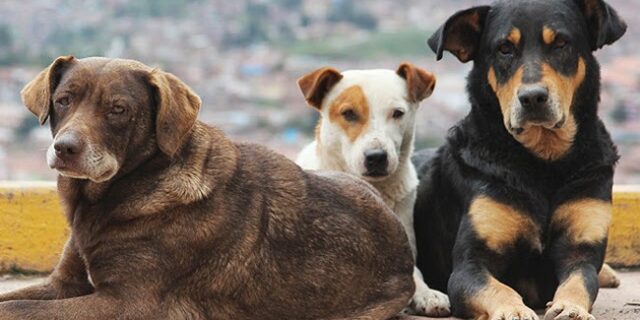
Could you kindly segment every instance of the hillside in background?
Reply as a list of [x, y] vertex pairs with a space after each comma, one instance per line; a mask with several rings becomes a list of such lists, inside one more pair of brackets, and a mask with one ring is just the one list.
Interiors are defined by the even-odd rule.
[[[467, 113], [468, 105], [464, 92], [466, 71], [470, 68], [448, 55], [439, 63], [425, 45], [426, 38], [451, 14], [472, 5], [489, 1], [379, 0], [366, 1], [344, 0], [210, 0], [44, 0], [22, 1], [7, 0], [0, 3], [0, 179], [53, 179], [54, 173], [45, 166], [44, 155], [51, 138], [48, 129], [38, 127], [37, 122], [20, 103], [19, 92], [23, 85], [59, 55], [124, 57], [138, 60], [174, 73], [195, 89], [202, 97], [204, 102], [200, 117], [205, 122], [219, 126], [236, 139], [263, 143], [291, 157], [310, 141], [318, 114], [305, 105], [296, 85], [296, 78], [318, 67], [330, 65], [342, 70], [362, 68], [394, 68], [403, 61], [410, 61], [436, 73], [439, 77], [436, 93], [421, 106], [418, 122], [418, 147], [437, 146], [443, 141], [447, 129]], [[640, 86], [640, 55], [638, 51], [640, 17], [629, 13], [640, 12], [640, 1], [609, 0], [610, 4], [620, 12], [630, 26], [628, 34], [618, 43], [597, 53], [603, 67], [602, 116], [620, 147], [622, 158], [616, 179], [617, 183], [640, 183], [640, 100], [637, 92]]]

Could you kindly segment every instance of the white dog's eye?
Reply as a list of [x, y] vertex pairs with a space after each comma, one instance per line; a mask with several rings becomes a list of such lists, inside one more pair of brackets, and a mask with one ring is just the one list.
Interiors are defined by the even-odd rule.
[[349, 122], [355, 122], [358, 120], [358, 116], [353, 110], [349, 109], [342, 112], [342, 115], [345, 120]]
[[398, 109], [394, 111], [392, 117], [395, 119], [399, 119], [403, 117], [405, 113], [403, 110]]

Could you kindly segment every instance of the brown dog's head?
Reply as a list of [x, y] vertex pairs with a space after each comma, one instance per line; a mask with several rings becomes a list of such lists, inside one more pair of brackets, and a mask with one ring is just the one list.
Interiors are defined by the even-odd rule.
[[201, 103], [200, 98], [181, 81], [171, 74], [150, 68], [136, 61], [118, 59], [96, 58], [77, 59], [71, 56], [64, 56], [58, 58], [25, 87], [21, 93], [23, 102], [27, 108], [39, 118], [42, 125], [48, 118], [54, 139], [47, 152], [47, 163], [64, 176], [101, 182], [109, 180], [125, 168], [133, 168], [159, 150], [169, 156], [175, 156], [195, 122]]

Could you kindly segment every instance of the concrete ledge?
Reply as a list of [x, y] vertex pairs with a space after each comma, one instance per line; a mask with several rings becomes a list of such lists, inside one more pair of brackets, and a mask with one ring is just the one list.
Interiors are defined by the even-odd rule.
[[[69, 233], [67, 222], [62, 213], [54, 182], [0, 182], [0, 273], [16, 271], [25, 272], [50, 272], [55, 265]], [[607, 262], [617, 267], [629, 267], [640, 266], [640, 186], [615, 186], [614, 191], [614, 215], [609, 237], [609, 244], [607, 252]]]

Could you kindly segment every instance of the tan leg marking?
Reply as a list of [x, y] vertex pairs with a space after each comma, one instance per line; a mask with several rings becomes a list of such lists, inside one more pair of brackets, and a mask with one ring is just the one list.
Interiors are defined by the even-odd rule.
[[545, 320], [596, 320], [593, 316], [589, 314], [592, 304], [589, 294], [586, 289], [582, 275], [579, 271], [573, 273], [560, 285], [556, 291], [553, 301], [548, 304], [549, 307], [545, 315]]
[[574, 244], [585, 243], [595, 243], [603, 240], [607, 237], [612, 215], [612, 207], [611, 202], [593, 199], [582, 199], [573, 201], [562, 205], [557, 208], [552, 217], [552, 226], [565, 230], [569, 238]]
[[[368, 126], [369, 118], [369, 107], [367, 99], [361, 87], [356, 85], [354, 85], [346, 89], [331, 102], [329, 113], [329, 117], [331, 122], [338, 124], [347, 135], [351, 141], [355, 141], [365, 130]], [[342, 114], [350, 109], [358, 118], [354, 121], [347, 121]]]
[[538, 319], [535, 312], [524, 305], [522, 298], [515, 290], [500, 282], [490, 275], [486, 286], [467, 301], [472, 310], [475, 319], [500, 320], [510, 320], [516, 317], [521, 320], [529, 320]]
[[474, 229], [481, 240], [492, 250], [499, 253], [502, 253], [519, 239], [524, 237], [536, 250], [541, 250], [542, 247], [539, 236], [539, 228], [528, 216], [509, 206], [495, 201], [485, 196], [481, 196], [473, 200], [469, 209], [469, 213]]

